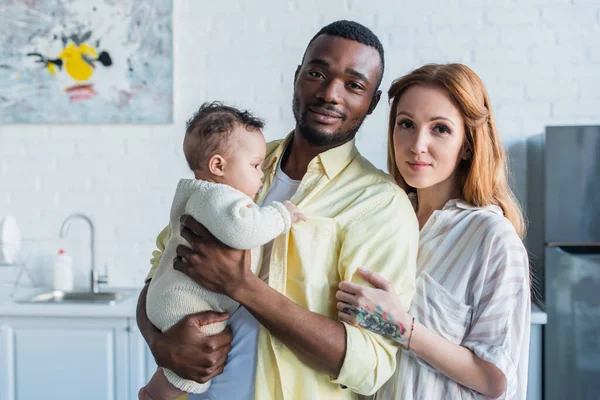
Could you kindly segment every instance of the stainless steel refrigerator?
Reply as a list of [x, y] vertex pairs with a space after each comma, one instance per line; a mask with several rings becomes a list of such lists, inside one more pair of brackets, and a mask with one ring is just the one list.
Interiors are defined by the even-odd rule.
[[530, 217], [530, 232], [526, 241], [531, 252], [534, 275], [542, 295], [540, 299], [549, 319], [544, 329], [544, 369], [543, 374], [545, 399], [600, 400], [600, 126], [575, 127], [549, 127], [541, 137], [528, 141], [529, 171], [528, 210]]

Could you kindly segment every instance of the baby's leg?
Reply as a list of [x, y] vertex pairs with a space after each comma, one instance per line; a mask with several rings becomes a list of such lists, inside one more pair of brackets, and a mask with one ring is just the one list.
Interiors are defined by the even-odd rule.
[[159, 367], [150, 380], [147, 385], [141, 388], [138, 394], [138, 400], [174, 400], [186, 392], [184, 392], [177, 388], [168, 381], [163, 372], [163, 369]]

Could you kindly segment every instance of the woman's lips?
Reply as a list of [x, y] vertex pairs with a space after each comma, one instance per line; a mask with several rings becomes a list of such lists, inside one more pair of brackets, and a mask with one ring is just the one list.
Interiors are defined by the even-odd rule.
[[416, 172], [420, 172], [423, 171], [429, 167], [430, 167], [430, 164], [426, 163], [416, 162], [418, 163], [411, 162], [407, 162], [408, 166], [414, 171]]

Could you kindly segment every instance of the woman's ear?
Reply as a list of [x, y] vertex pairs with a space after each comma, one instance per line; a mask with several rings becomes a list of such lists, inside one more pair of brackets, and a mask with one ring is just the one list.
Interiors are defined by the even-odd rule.
[[461, 157], [463, 160], [467, 160], [471, 159], [472, 153], [470, 149], [470, 147], [465, 141], [465, 144], [463, 145]]
[[224, 170], [226, 162], [226, 160], [221, 156], [217, 154], [215, 154], [209, 159], [208, 164], [208, 168], [210, 173], [216, 176], [220, 177], [224, 176]]

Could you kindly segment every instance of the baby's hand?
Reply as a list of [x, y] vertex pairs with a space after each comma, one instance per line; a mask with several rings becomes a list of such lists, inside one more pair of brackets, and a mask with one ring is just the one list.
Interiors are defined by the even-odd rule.
[[289, 201], [285, 201], [281, 204], [283, 204], [289, 212], [291, 216], [292, 224], [299, 221], [306, 221], [306, 218], [302, 210], [295, 205]]

